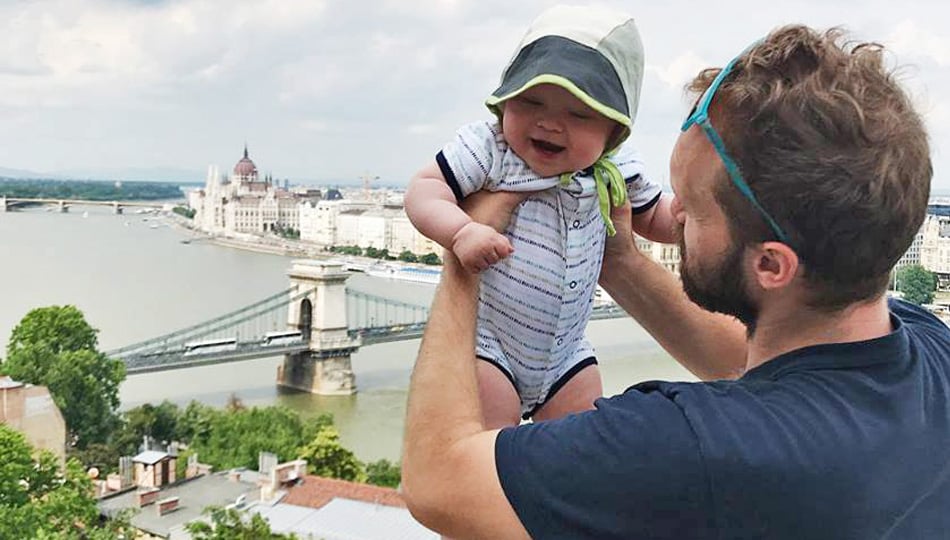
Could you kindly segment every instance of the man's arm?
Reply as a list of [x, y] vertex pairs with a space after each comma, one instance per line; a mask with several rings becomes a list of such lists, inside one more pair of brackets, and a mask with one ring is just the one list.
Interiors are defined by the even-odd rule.
[[431, 529], [453, 538], [518, 539], [528, 538], [527, 533], [506, 498], [496, 472], [494, 448], [497, 431], [486, 431], [483, 426], [475, 370], [475, 328], [479, 277], [464, 270], [451, 252], [446, 252], [441, 281], [436, 293], [410, 384], [402, 462], [402, 488], [409, 510], [416, 519]]
[[[616, 235], [607, 240], [600, 284], [614, 300], [657, 340], [664, 349], [688, 370], [703, 380], [732, 379], [741, 376], [745, 369], [747, 349], [746, 327], [734, 318], [709, 312], [699, 307], [686, 296], [681, 283], [675, 276], [637, 250], [631, 231], [619, 227]], [[611, 211], [615, 223], [630, 222], [630, 205], [626, 204]]]

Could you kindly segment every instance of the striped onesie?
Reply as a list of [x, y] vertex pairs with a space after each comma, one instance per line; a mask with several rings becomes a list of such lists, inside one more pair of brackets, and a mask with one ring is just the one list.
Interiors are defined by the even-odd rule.
[[[496, 263], [481, 274], [476, 343], [477, 355], [499, 367], [512, 381], [521, 399], [522, 413], [527, 419], [559, 388], [582, 367], [596, 362], [593, 349], [583, 334], [592, 310], [594, 294], [602, 262], [606, 228], [600, 213], [594, 179], [589, 170], [576, 173], [563, 185], [558, 177], [539, 177], [507, 146], [497, 121], [482, 121], [463, 126], [435, 158], [441, 172], [458, 200], [478, 190], [503, 191], [539, 191], [523, 202], [514, 212], [505, 233], [515, 250], [512, 255]], [[624, 144], [610, 158], [624, 177], [634, 213], [646, 211], [660, 199], [661, 187], [645, 178], [643, 163], [629, 144]]]

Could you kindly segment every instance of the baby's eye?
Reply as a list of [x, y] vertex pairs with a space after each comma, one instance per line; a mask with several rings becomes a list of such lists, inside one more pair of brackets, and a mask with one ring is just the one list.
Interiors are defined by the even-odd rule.
[[589, 113], [577, 111], [571, 111], [570, 114], [573, 117], [577, 119], [584, 120], [588, 120], [592, 118], [592, 117]]
[[535, 98], [521, 95], [517, 99], [521, 102], [528, 105], [536, 106], [541, 105], [541, 101]]

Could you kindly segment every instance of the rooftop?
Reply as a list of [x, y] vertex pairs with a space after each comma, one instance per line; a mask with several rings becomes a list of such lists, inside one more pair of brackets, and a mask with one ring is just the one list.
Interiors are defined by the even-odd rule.
[[229, 471], [224, 471], [179, 482], [161, 490], [159, 498], [179, 497], [179, 508], [162, 516], [158, 515], [154, 504], [137, 509], [136, 490], [132, 489], [100, 500], [99, 505], [100, 512], [110, 517], [127, 508], [135, 509], [131, 519], [132, 526], [146, 532], [167, 538], [173, 529], [180, 529], [185, 524], [202, 517], [202, 511], [209, 506], [218, 506], [222, 507], [235, 503], [242, 494], [248, 502], [255, 501], [259, 498], [259, 490], [256, 484], [246, 481], [243, 477], [238, 481], [229, 478]]
[[152, 465], [170, 456], [168, 453], [159, 451], [147, 450], [149, 451], [144, 451], [133, 457], [133, 462], [143, 463], [148, 465]]
[[400, 508], [407, 508], [401, 496], [395, 489], [310, 475], [306, 475], [299, 483], [289, 489], [287, 495], [282, 499], [283, 503], [314, 508], [321, 508], [335, 498], [341, 498]]
[[272, 505], [257, 504], [249, 510], [258, 513], [270, 523], [272, 531], [279, 533], [293, 533], [302, 538], [319, 538], [323, 540], [436, 540], [440, 538], [438, 534], [427, 529], [413, 519], [407, 509], [403, 508], [339, 498], [334, 498], [320, 508], [311, 508], [283, 503]]
[[8, 376], [2, 376], [0, 379], [0, 389], [10, 389], [24, 386], [24, 384], [20, 382], [14, 380]]

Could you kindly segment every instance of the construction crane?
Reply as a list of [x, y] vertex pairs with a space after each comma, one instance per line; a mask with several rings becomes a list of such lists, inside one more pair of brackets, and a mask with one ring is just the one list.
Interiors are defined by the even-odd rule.
[[379, 179], [379, 176], [372, 176], [368, 173], [364, 173], [360, 178], [362, 180], [362, 184], [363, 196], [365, 200], [370, 200], [371, 182]]

